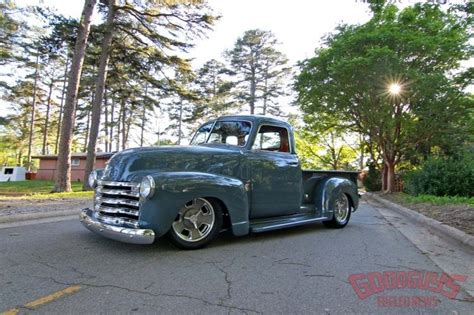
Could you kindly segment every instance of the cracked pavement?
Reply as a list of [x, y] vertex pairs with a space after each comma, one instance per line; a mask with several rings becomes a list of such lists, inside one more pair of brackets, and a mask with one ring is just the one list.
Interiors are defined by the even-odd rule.
[[20, 313], [34, 312], [22, 306], [33, 300], [70, 286], [78, 285], [82, 288], [74, 294], [68, 295], [41, 306], [33, 311], [40, 313], [94, 313], [103, 312], [184, 314], [246, 314], [295, 313], [336, 314], [359, 313], [424, 313], [461, 314], [474, 312], [474, 302], [463, 290], [452, 300], [433, 292], [414, 289], [387, 290], [383, 295], [398, 296], [434, 296], [440, 301], [436, 307], [422, 308], [379, 307], [376, 295], [360, 301], [348, 281], [350, 275], [356, 273], [421, 270], [441, 272], [442, 262], [449, 262], [454, 249], [434, 246], [423, 252], [403, 234], [374, 207], [364, 202], [347, 227], [339, 230], [326, 229], [320, 224], [240, 237], [224, 234], [207, 248], [196, 251], [182, 251], [175, 248], [164, 238], [149, 246], [123, 244], [97, 236], [87, 230], [76, 220], [37, 224], [0, 229], [0, 312], [17, 307]]

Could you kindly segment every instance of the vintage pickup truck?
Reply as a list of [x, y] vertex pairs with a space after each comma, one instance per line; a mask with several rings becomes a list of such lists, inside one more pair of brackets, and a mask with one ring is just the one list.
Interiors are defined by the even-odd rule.
[[112, 239], [135, 244], [150, 244], [158, 237], [167, 234], [176, 246], [186, 249], [201, 248], [216, 238], [221, 231], [228, 230], [237, 236], [319, 222], [331, 228], [341, 228], [348, 224], [352, 212], [358, 208], [359, 199], [356, 182], [358, 172], [302, 170], [295, 149], [295, 140], [291, 126], [283, 121], [265, 116], [226, 116], [204, 124], [198, 129], [189, 146], [167, 146], [127, 149], [112, 156], [105, 169], [92, 171], [88, 184], [95, 189], [93, 209], [82, 209], [79, 220], [91, 231]]

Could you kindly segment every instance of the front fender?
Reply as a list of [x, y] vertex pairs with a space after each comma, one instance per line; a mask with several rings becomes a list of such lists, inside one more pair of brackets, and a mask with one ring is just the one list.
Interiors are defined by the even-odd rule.
[[249, 229], [249, 208], [248, 195], [244, 188], [244, 183], [240, 180], [232, 177], [196, 172], [158, 172], [160, 173], [150, 174], [155, 180], [155, 192], [151, 199], [142, 202], [140, 217], [140, 227], [153, 229], [157, 236], [165, 235], [169, 230], [179, 211], [183, 205], [194, 198], [203, 197], [209, 197], [216, 198], [222, 201], [228, 210], [233, 234], [238, 235], [243, 235], [248, 233]]
[[315, 195], [315, 204], [317, 208], [321, 209], [323, 215], [332, 218], [334, 212], [335, 202], [336, 198], [339, 193], [343, 193], [347, 194], [350, 198], [352, 203], [353, 211], [357, 210], [359, 203], [359, 199], [356, 185], [351, 181], [344, 178], [333, 177], [323, 181], [317, 185]]

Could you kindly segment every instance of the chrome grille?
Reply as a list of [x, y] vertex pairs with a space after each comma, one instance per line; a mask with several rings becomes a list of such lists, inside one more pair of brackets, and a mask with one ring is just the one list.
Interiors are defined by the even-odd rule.
[[95, 197], [94, 208], [97, 213], [96, 218], [106, 224], [138, 228], [139, 212], [139, 197], [138, 184], [129, 182], [98, 181], [98, 185], [95, 191]]

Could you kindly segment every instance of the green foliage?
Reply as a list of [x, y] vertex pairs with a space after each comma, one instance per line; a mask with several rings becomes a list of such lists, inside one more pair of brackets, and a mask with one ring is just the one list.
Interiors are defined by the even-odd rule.
[[18, 12], [13, 1], [5, 0], [0, 0], [0, 64], [2, 66], [19, 58], [18, 50], [21, 45], [21, 40], [20, 39], [24, 32], [26, 25], [16, 18], [14, 14]]
[[290, 74], [291, 68], [287, 65], [288, 60], [284, 54], [277, 50], [278, 41], [272, 32], [258, 29], [246, 31], [242, 37], [238, 38], [232, 50], [226, 52], [226, 56], [230, 63], [232, 72], [237, 78], [235, 79], [234, 94], [236, 98], [240, 103], [249, 105], [251, 114], [256, 114], [257, 107], [261, 108], [260, 113], [264, 115], [268, 113], [275, 115], [280, 115], [280, 109], [276, 102], [278, 97], [285, 94], [285, 89], [284, 79]]
[[470, 197], [474, 196], [474, 157], [471, 152], [466, 154], [449, 157], [432, 157], [425, 161], [418, 170], [407, 173], [404, 177], [404, 186], [407, 193], [414, 195], [426, 194], [438, 196], [463, 196]]
[[295, 132], [296, 144], [298, 155], [301, 161], [303, 168], [310, 169], [321, 169], [344, 170], [348, 170], [355, 169], [354, 165], [357, 157], [357, 153], [344, 139], [343, 134], [333, 129], [322, 133], [315, 133], [308, 130], [299, 130]]
[[370, 163], [372, 164], [369, 164], [369, 169], [367, 174], [364, 178], [363, 180], [363, 184], [366, 190], [370, 192], [376, 191], [380, 191], [382, 188], [381, 176], [381, 172], [377, 169], [374, 163]]
[[[13, 194], [17, 196], [20, 195], [46, 194], [51, 193], [53, 189], [54, 183], [53, 181], [43, 180], [25, 180], [27, 181], [4, 182], [0, 182], [0, 195], [9, 195]], [[72, 182], [71, 184], [74, 192], [78, 192], [82, 191], [82, 182]]]
[[[300, 63], [301, 72], [297, 78], [295, 86], [298, 93], [298, 101], [305, 115], [304, 119], [314, 130], [323, 131], [335, 126], [356, 131], [373, 143], [382, 154], [384, 161], [392, 167], [402, 160], [410, 150], [430, 147], [451, 141], [458, 144], [465, 140], [469, 125], [464, 121], [474, 104], [463, 89], [472, 82], [472, 70], [459, 70], [460, 61], [469, 59], [474, 53], [469, 37], [472, 32], [472, 19], [461, 18], [453, 13], [454, 9], [446, 12], [431, 3], [416, 4], [399, 11], [394, 5], [384, 5], [384, 1], [378, 1], [372, 7], [375, 16], [363, 25], [343, 25], [325, 39], [325, 47], [316, 50], [316, 56]], [[394, 95], [388, 93], [388, 85], [395, 82], [401, 85], [401, 93]]]
[[75, 191], [73, 192], [51, 193], [34, 193], [17, 196], [6, 196], [0, 195], [0, 200], [39, 200], [58, 200], [74, 198], [75, 199], [88, 199], [90, 200], [93, 196], [93, 191]]
[[201, 123], [212, 118], [216, 118], [226, 113], [231, 108], [236, 109], [237, 105], [231, 99], [231, 91], [233, 84], [230, 80], [229, 76], [230, 72], [224, 64], [214, 59], [208, 61], [198, 70], [194, 84], [196, 87], [196, 91], [200, 98], [199, 102], [196, 102], [192, 115], [191, 120]]
[[474, 206], [474, 197], [446, 196], [441, 196], [427, 195], [421, 194], [417, 196], [413, 196], [404, 194], [402, 199], [408, 203], [414, 204], [417, 203], [429, 203], [435, 205], [463, 204], [467, 205]]

